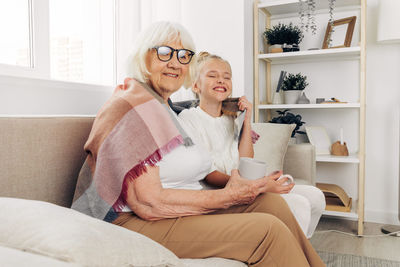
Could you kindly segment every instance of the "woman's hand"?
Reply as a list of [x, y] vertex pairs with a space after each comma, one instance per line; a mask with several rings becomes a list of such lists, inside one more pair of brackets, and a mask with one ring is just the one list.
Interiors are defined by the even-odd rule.
[[229, 180], [224, 189], [229, 193], [231, 197], [233, 202], [231, 205], [236, 205], [249, 204], [253, 202], [259, 194], [267, 192], [282, 194], [288, 193], [293, 189], [294, 183], [287, 185], [283, 185], [287, 181], [287, 177], [278, 181], [278, 178], [282, 175], [282, 171], [277, 171], [267, 176], [254, 180], [250, 180], [243, 178], [239, 175], [238, 170], [232, 170], [231, 176]]
[[239, 110], [243, 111], [246, 110], [245, 121], [251, 122], [252, 108], [252, 103], [247, 100], [246, 96], [243, 96], [239, 98], [238, 104]]
[[286, 185], [283, 184], [288, 181], [288, 178], [284, 178], [279, 180], [276, 180], [282, 175], [282, 171], [277, 171], [272, 173], [271, 174], [259, 179], [265, 179], [266, 181], [267, 192], [269, 192], [281, 194], [286, 194], [290, 192], [294, 186], [295, 184], [293, 183]]
[[231, 176], [223, 190], [227, 191], [231, 198], [233, 203], [230, 205], [236, 205], [249, 204], [253, 202], [259, 194], [266, 192], [267, 186], [267, 179], [263, 179], [267, 177], [265, 177], [255, 180], [251, 180], [240, 177], [238, 170], [234, 169], [231, 173]]

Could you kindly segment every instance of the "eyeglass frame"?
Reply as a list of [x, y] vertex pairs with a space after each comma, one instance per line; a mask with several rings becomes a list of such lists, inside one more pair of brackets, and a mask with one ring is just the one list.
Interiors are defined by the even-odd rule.
[[[195, 52], [192, 51], [188, 49], [175, 49], [169, 46], [165, 45], [160, 45], [162, 46], [156, 46], [151, 49], [155, 49], [157, 54], [158, 59], [163, 62], [167, 62], [171, 60], [173, 56], [174, 52], [175, 52], [178, 62], [183, 65], [186, 65], [190, 63], [193, 57], [194, 54], [195, 56]], [[163, 60], [160, 58], [158, 50], [161, 47], [167, 47], [172, 50], [172, 52], [169, 59], [167, 60]], [[190, 53], [190, 58], [188, 62], [186, 63], [182, 63], [180, 60], [178, 55], [179, 51], [183, 51], [181, 50], [189, 51]]]

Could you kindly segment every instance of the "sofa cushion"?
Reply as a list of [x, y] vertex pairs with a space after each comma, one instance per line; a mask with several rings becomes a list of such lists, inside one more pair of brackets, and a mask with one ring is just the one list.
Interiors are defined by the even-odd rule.
[[0, 246], [0, 260], [1, 266], [7, 266], [30, 267], [81, 267], [82, 265], [74, 263], [70, 263], [63, 261], [61, 261], [41, 255], [35, 254], [20, 250], [8, 247]]
[[252, 123], [252, 129], [260, 135], [260, 137], [254, 146], [254, 158], [267, 162], [267, 174], [271, 173], [274, 171], [283, 169], [283, 162], [291, 135], [292, 132], [295, 127], [295, 124], [287, 124], [265, 123]]
[[212, 267], [246, 267], [247, 265], [242, 262], [234, 260], [214, 257], [210, 258], [202, 259], [182, 259], [182, 261], [185, 267], [205, 267], [203, 266]]
[[90, 116], [56, 116], [4, 117], [0, 116], [0, 196], [42, 200], [70, 208], [79, 172], [87, 155], [83, 148], [89, 134], [94, 118]]
[[20, 199], [16, 198], [0, 198], [0, 245], [6, 246], [51, 257], [56, 259], [80, 264], [86, 266], [182, 266], [180, 260], [169, 250], [152, 240], [140, 234], [115, 225], [98, 220], [73, 210], [42, 201]]

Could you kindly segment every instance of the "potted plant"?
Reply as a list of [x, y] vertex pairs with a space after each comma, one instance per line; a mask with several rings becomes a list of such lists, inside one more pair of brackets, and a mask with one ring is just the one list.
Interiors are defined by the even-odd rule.
[[275, 25], [271, 28], [266, 29], [263, 34], [267, 43], [270, 45], [270, 53], [282, 52], [299, 51], [299, 44], [302, 40], [304, 36], [300, 28], [296, 26], [291, 23], [287, 25], [282, 23], [278, 23], [280, 24]]
[[[287, 111], [291, 111], [288, 109], [286, 109], [282, 111], [276, 110], [279, 115], [279, 116], [273, 118], [268, 122], [272, 123], [289, 124], [296, 124], [296, 126], [293, 131], [291, 135], [291, 137], [295, 139], [295, 135], [298, 134], [307, 134], [303, 131], [299, 130], [302, 125], [306, 123], [302, 121], [302, 116], [298, 114], [296, 115], [292, 113], [291, 113]], [[297, 143], [292, 138], [291, 143]]]
[[307, 80], [306, 82], [307, 76], [301, 75], [301, 73], [294, 74], [290, 73], [284, 78], [281, 89], [283, 90], [284, 94], [285, 103], [288, 104], [296, 104], [302, 92], [308, 85]]
[[[317, 28], [316, 23], [316, 16], [315, 12], [316, 6], [316, 0], [301, 0], [303, 1], [299, 1], [299, 6], [300, 24], [300, 28], [308, 33], [311, 29], [311, 33], [315, 36]], [[336, 0], [328, 0], [329, 9], [329, 22], [332, 26], [333, 20], [333, 18], [334, 8]]]

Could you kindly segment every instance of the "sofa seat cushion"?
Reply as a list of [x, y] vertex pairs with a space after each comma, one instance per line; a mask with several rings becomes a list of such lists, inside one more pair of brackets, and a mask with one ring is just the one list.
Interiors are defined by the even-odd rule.
[[41, 201], [12, 198], [0, 198], [0, 245], [22, 250], [85, 266], [182, 266], [180, 259], [169, 250], [152, 240], [138, 233], [126, 229], [88, 216], [71, 209]]

